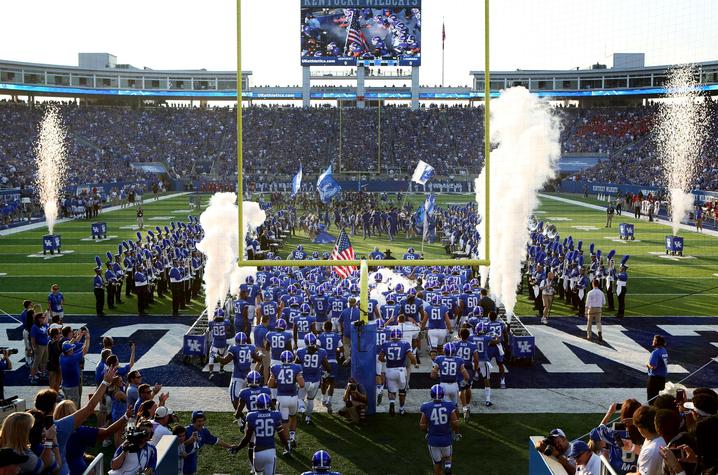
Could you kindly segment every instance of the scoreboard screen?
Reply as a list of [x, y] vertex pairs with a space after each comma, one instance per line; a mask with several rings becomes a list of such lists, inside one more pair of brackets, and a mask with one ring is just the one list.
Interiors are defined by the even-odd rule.
[[355, 66], [359, 65], [372, 66], [419, 66], [421, 61], [421, 0], [387, 0], [374, 2], [370, 0], [301, 0], [301, 66]]

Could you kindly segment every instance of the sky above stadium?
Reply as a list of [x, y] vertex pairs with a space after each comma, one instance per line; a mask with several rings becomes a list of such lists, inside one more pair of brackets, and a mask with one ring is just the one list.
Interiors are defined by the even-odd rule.
[[[200, 2], [185, 0], [126, 0], [122, 2], [24, 0], [3, 3], [3, 39], [0, 43], [0, 59], [53, 64], [77, 65], [78, 52], [107, 52], [117, 56], [118, 62], [155, 69], [185, 69], [236, 70], [235, 2], [230, 0]], [[491, 70], [586, 68], [597, 62], [611, 66], [613, 52], [645, 52], [647, 65], [717, 60], [718, 31], [713, 20], [718, 17], [718, 0], [575, 0], [571, 2], [555, 0], [494, 0], [492, 5]], [[301, 83], [300, 50], [300, 4], [298, 0], [245, 0], [243, 6], [243, 69], [254, 71], [253, 85], [295, 85]], [[483, 70], [483, 2], [468, 0], [422, 0], [422, 84], [435, 85], [441, 81], [441, 40], [442, 18], [446, 26], [446, 85], [465, 85], [470, 83], [469, 70]]]

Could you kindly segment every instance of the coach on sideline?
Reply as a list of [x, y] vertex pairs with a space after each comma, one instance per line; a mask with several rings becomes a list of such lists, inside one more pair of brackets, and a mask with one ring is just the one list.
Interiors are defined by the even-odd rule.
[[601, 324], [602, 308], [605, 304], [605, 297], [600, 287], [600, 282], [598, 279], [594, 279], [592, 283], [592, 290], [588, 292], [586, 299], [587, 332], [587, 339], [592, 340], [592, 325], [595, 321], [597, 327], [598, 341], [602, 341], [602, 329]]

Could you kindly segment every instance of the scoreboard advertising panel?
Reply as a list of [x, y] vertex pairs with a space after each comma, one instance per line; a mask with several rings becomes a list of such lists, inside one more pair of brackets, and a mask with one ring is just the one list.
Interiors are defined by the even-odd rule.
[[421, 61], [421, 0], [301, 0], [301, 65], [306, 66], [419, 66]]

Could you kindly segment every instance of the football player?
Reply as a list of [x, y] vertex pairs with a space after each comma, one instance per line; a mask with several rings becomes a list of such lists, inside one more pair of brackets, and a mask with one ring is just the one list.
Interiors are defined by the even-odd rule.
[[[219, 357], [224, 356], [227, 349], [227, 333], [229, 332], [230, 322], [225, 319], [225, 313], [223, 309], [217, 308], [214, 312], [214, 319], [208, 323], [208, 330], [211, 336], [212, 342], [210, 350], [209, 379], [214, 379], [214, 361]], [[220, 373], [224, 373], [224, 364], [220, 364]]]
[[449, 315], [449, 310], [446, 306], [441, 304], [440, 296], [434, 295], [431, 300], [431, 304], [421, 323], [421, 329], [428, 328], [428, 335], [430, 346], [430, 355], [433, 359], [441, 350], [448, 333], [452, 332], [451, 321]]
[[463, 408], [464, 419], [468, 421], [470, 414], [470, 407], [472, 395], [471, 390], [475, 369], [478, 368], [479, 362], [476, 344], [469, 340], [471, 333], [470, 329], [465, 327], [460, 330], [459, 335], [460, 340], [455, 343], [457, 356], [463, 359], [464, 367], [468, 373], [469, 378], [463, 378], [459, 380], [460, 397]]
[[486, 324], [480, 321], [475, 328], [475, 334], [470, 337], [470, 341], [476, 345], [478, 361], [478, 368], [474, 375], [474, 380], [478, 381], [480, 376], [484, 381], [485, 406], [489, 407], [493, 405], [491, 401], [491, 371], [492, 367], [489, 360], [488, 353], [489, 341], [492, 339], [486, 333]]
[[488, 347], [488, 360], [495, 359], [499, 368], [500, 382], [500, 388], [506, 388], [505, 379], [504, 352], [503, 343], [507, 341], [508, 335], [506, 324], [503, 321], [499, 320], [496, 312], [493, 311], [489, 313], [489, 322], [486, 326], [486, 332], [490, 339]]
[[[380, 405], [382, 401], [385, 382], [384, 364], [380, 359], [377, 351], [375, 379], [376, 387], [376, 394], [377, 400], [376, 405]], [[390, 331], [384, 327], [384, 321], [377, 318], [376, 323], [377, 328], [376, 333], [376, 348], [379, 349], [388, 341]]]
[[257, 410], [250, 412], [247, 416], [247, 430], [237, 449], [240, 450], [246, 446], [252, 441], [254, 446], [251, 456], [253, 469], [255, 474], [267, 475], [275, 473], [276, 456], [274, 436], [278, 434], [285, 449], [285, 455], [291, 451], [280, 412], [270, 410], [271, 398], [265, 394], [260, 394], [256, 402]]
[[452, 402], [444, 400], [444, 389], [438, 384], [432, 386], [430, 390], [431, 401], [423, 403], [420, 409], [421, 414], [420, 425], [421, 431], [427, 433], [426, 437], [430, 454], [432, 459], [435, 475], [442, 475], [442, 469], [444, 474], [448, 475], [452, 474], [452, 440], [460, 440], [459, 423], [456, 407]]
[[300, 306], [300, 312], [299, 316], [295, 318], [293, 328], [293, 334], [294, 346], [297, 350], [305, 347], [305, 336], [315, 330], [315, 323], [316, 319], [310, 314], [311, 308], [308, 303], [305, 303]]
[[[327, 360], [327, 351], [318, 347], [318, 337], [312, 333], [308, 333], [303, 337], [304, 347], [297, 351], [297, 359], [302, 368], [302, 374], [304, 378], [304, 387], [299, 390], [299, 412], [305, 412], [305, 424], [311, 424], [311, 417], [314, 405], [314, 400], [319, 390], [321, 376], [323, 371], [329, 371], [330, 367]], [[307, 400], [305, 405], [304, 399]]]
[[340, 473], [335, 471], [331, 471], [331, 459], [328, 453], [324, 450], [320, 450], [315, 452], [312, 458], [312, 471], [306, 471], [301, 474], [303, 475], [341, 475]]
[[298, 406], [298, 388], [304, 388], [305, 385], [302, 373], [302, 367], [294, 362], [296, 358], [291, 351], [287, 350], [280, 355], [280, 363], [271, 367], [271, 374], [268, 386], [277, 390], [277, 401], [279, 409], [281, 413], [283, 423], [288, 423], [289, 433], [289, 445], [296, 447], [296, 428], [297, 422], [296, 417]]
[[[286, 331], [286, 322], [282, 319], [277, 320], [275, 329], [267, 333], [265, 337], [265, 349], [270, 352], [270, 369], [280, 363], [280, 355], [286, 350], [291, 350], [291, 334]], [[272, 397], [275, 401], [277, 393], [276, 389], [272, 389]]]
[[455, 344], [450, 342], [443, 345], [443, 354], [435, 358], [431, 373], [431, 377], [435, 379], [439, 379], [445, 395], [454, 405], [458, 405], [458, 397], [459, 387], [458, 382], [462, 376], [465, 380], [469, 380], [469, 374], [465, 368], [462, 357], [456, 357], [456, 348]]
[[399, 393], [400, 413], [403, 416], [406, 412], [404, 407], [406, 396], [406, 389], [408, 382], [406, 367], [406, 358], [408, 357], [412, 364], [416, 364], [416, 360], [411, 350], [411, 345], [405, 341], [401, 341], [403, 336], [401, 330], [397, 329], [393, 329], [390, 334], [390, 340], [384, 344], [380, 350], [380, 361], [386, 363], [386, 377], [390, 404], [389, 409], [389, 415], [395, 416], [395, 401], [397, 392]]
[[338, 372], [338, 361], [343, 352], [342, 341], [341, 335], [337, 332], [334, 333], [331, 320], [324, 322], [323, 332], [318, 336], [319, 346], [326, 351], [326, 357], [329, 364], [329, 371], [322, 375], [321, 391], [322, 395], [322, 404], [326, 407], [329, 414], [333, 413], [331, 402], [334, 390], [334, 385]]
[[235, 343], [229, 349], [228, 354], [217, 358], [217, 361], [222, 365], [233, 362], [232, 376], [229, 388], [230, 397], [233, 407], [237, 408], [239, 401], [239, 396], [240, 392], [247, 384], [247, 376], [251, 369], [252, 362], [256, 361], [260, 361], [260, 356], [257, 351], [255, 345], [249, 344], [247, 336], [242, 332], [238, 332], [234, 339]]

